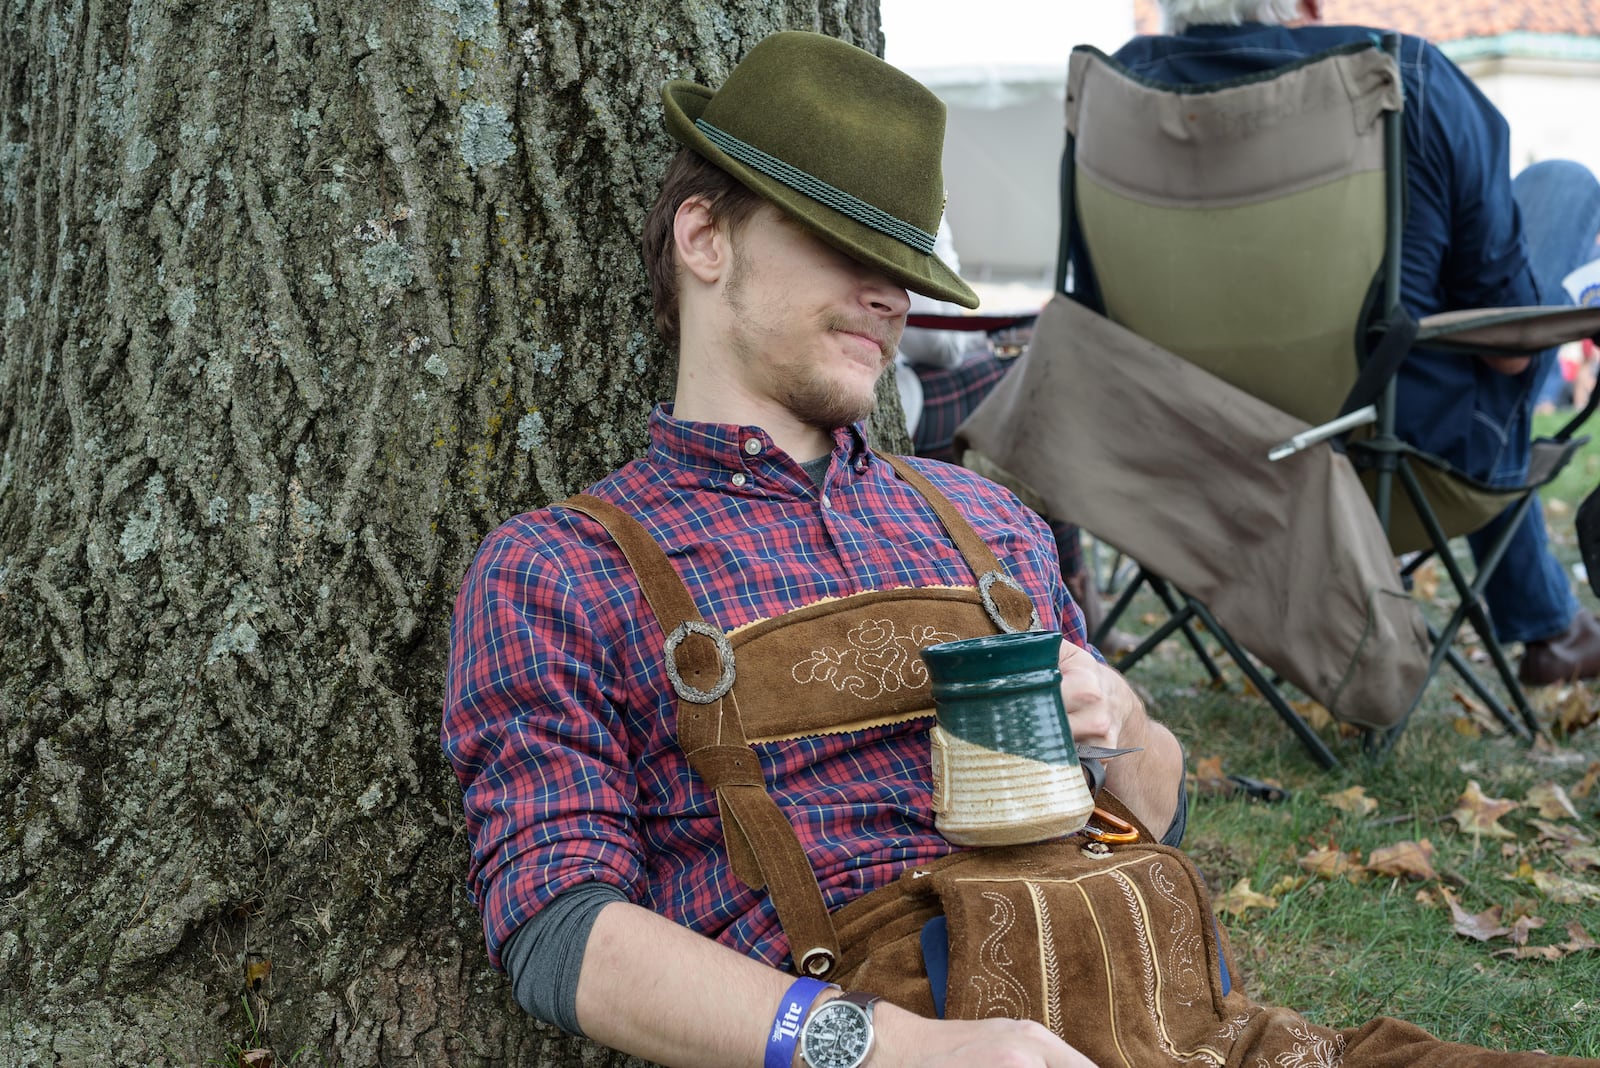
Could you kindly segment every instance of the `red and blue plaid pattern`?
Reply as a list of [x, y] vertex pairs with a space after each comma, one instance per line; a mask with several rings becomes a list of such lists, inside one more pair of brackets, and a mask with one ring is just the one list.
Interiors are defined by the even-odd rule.
[[999, 359], [992, 347], [985, 347], [982, 351], [974, 352], [955, 367], [913, 364], [912, 368], [922, 385], [922, 406], [914, 437], [915, 454], [954, 463], [960, 459], [954, 455], [953, 441], [956, 430], [1004, 376], [1015, 361]]
[[[469, 889], [482, 914], [492, 960], [511, 933], [561, 891], [591, 879], [614, 885], [639, 904], [777, 965], [788, 951], [768, 897], [739, 883], [729, 871], [714, 797], [692, 773], [674, 735], [676, 701], [662, 663], [663, 635], [622, 555], [595, 521], [554, 506], [517, 516], [486, 538], [459, 591], [453, 627], [441, 741], [460, 779], [471, 846]], [[662, 408], [652, 414], [650, 454], [603, 480], [590, 491], [627, 509], [662, 545], [707, 620], [726, 630], [828, 598], [887, 588], [973, 584], [974, 577], [925, 502], [870, 451], [859, 428], [837, 430], [831, 467], [821, 489], [758, 428], [678, 422]], [[769, 789], [794, 823], [832, 909], [951, 849], [933, 828], [927, 721], [758, 746]], [[1009, 493], [958, 468], [913, 460], [955, 503], [1035, 602], [1044, 621], [1083, 645], [1082, 618], [1062, 587], [1050, 531]]]

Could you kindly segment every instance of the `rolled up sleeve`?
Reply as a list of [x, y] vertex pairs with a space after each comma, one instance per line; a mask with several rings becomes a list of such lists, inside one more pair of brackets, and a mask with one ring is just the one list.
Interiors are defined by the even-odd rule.
[[503, 529], [484, 542], [458, 593], [453, 621], [441, 741], [461, 785], [470, 846], [469, 891], [482, 916], [490, 961], [501, 968], [500, 949], [513, 932], [562, 891], [585, 882], [609, 883], [635, 901], [642, 897], [645, 876], [636, 807], [637, 792], [623, 719], [608, 695], [617, 692], [609, 651], [593, 630], [583, 591], [549, 553]]

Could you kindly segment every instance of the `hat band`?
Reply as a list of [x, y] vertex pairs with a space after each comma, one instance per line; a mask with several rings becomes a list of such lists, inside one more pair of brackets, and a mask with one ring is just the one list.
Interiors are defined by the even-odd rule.
[[843, 214], [924, 254], [934, 254], [935, 236], [811, 175], [732, 136], [701, 119], [697, 119], [694, 124], [715, 146], [736, 160]]

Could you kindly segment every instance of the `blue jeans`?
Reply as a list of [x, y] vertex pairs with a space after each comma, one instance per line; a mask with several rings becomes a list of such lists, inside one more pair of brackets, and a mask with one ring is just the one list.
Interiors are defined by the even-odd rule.
[[[1512, 184], [1543, 304], [1571, 305], [1560, 280], [1594, 256], [1596, 232], [1600, 230], [1600, 183], [1581, 165], [1565, 161], [1546, 161], [1532, 165], [1518, 175]], [[1568, 628], [1579, 608], [1568, 574], [1550, 549], [1541, 505], [1537, 501], [1514, 533], [1503, 560], [1486, 585], [1484, 595], [1497, 637], [1504, 641], [1530, 641], [1556, 636]], [[1504, 427], [1508, 448], [1487, 478], [1498, 484], [1515, 485], [1525, 476], [1532, 405], [1557, 364], [1555, 349], [1539, 354], [1530, 370], [1521, 375], [1524, 402], [1512, 410]], [[1503, 516], [1467, 538], [1475, 559], [1480, 559], [1504, 529], [1507, 517]]]

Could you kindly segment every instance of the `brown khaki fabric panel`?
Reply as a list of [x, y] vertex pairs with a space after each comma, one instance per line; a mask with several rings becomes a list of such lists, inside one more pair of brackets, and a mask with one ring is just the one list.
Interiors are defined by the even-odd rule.
[[1401, 108], [1401, 88], [1394, 60], [1378, 50], [1338, 54], [1270, 79], [1203, 93], [1167, 91], [1130, 79], [1093, 51], [1075, 50], [1069, 68], [1065, 124], [1076, 140], [1075, 154], [1080, 172], [1119, 192], [1151, 204], [1219, 207], [1283, 195], [1362, 173], [1383, 172], [1382, 114]]
[[1275, 464], [1265, 458], [1270, 447], [1308, 428], [1306, 424], [1058, 294], [1044, 309], [1028, 352], [957, 432], [957, 443], [1044, 497], [1052, 517], [1080, 524], [1205, 603], [1242, 644], [1344, 721], [1382, 729], [1402, 717], [1426, 676], [1429, 646], [1421, 615], [1403, 587], [1369, 499], [1347, 458], [1323, 446]]
[[1384, 234], [1383, 175], [1363, 174], [1275, 200], [1238, 208], [1197, 210], [1150, 206], [1119, 195], [1081, 174], [1077, 186], [1080, 222], [1109, 318], [1274, 406], [1316, 425], [1336, 416], [1357, 373], [1356, 328], [1374, 276], [1382, 264]]

